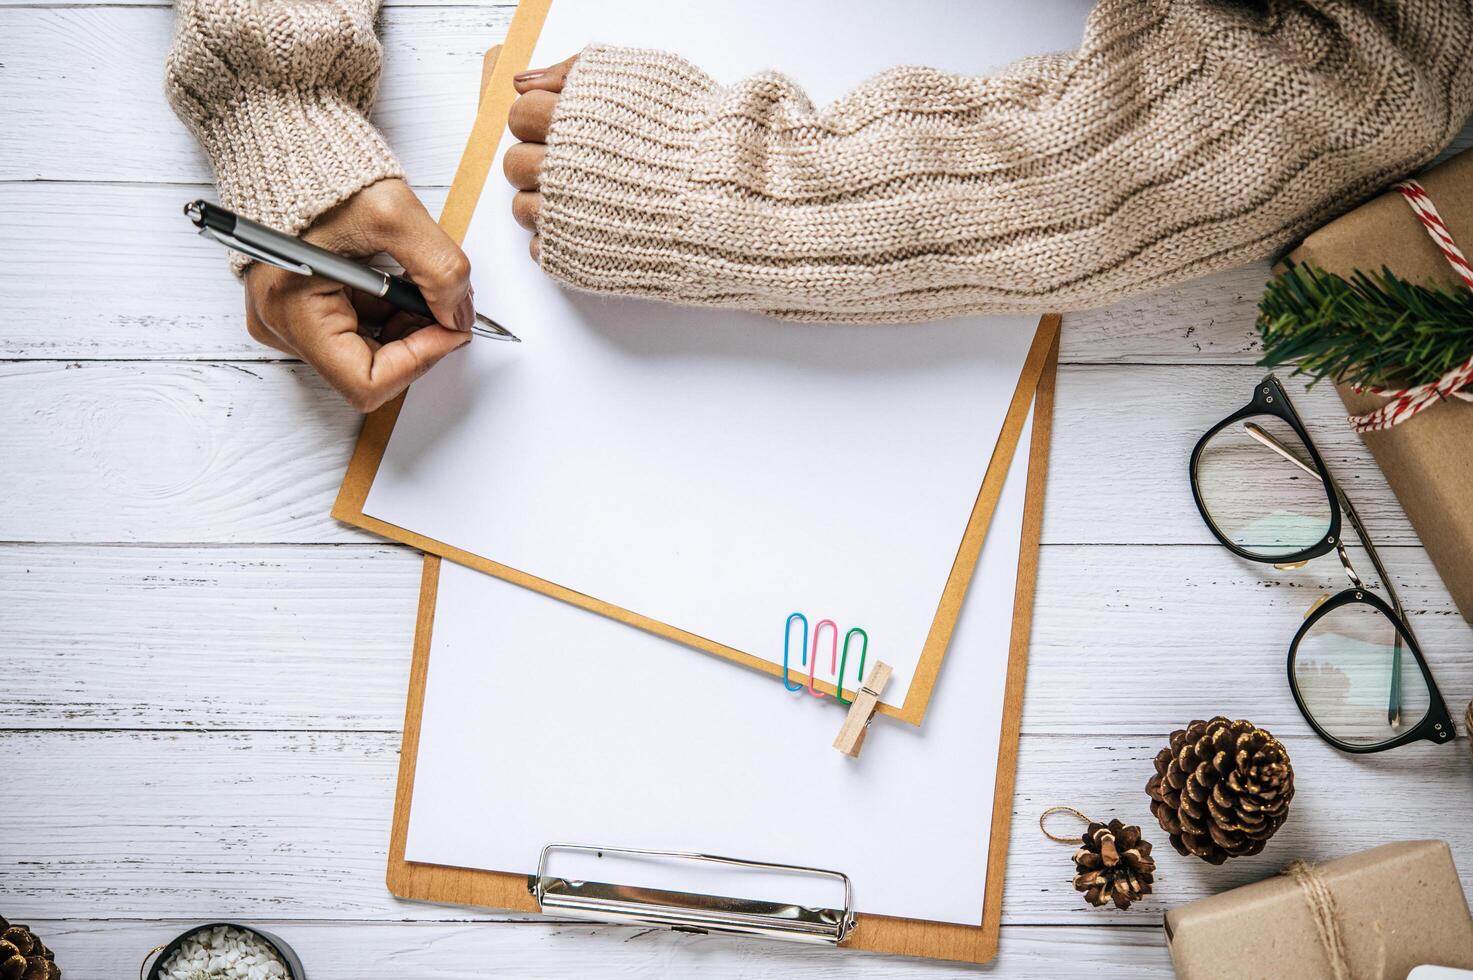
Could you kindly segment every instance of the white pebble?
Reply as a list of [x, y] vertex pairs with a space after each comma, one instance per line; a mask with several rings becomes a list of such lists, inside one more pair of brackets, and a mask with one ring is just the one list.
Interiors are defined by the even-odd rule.
[[253, 933], [225, 926], [217, 926], [211, 929], [203, 929], [191, 934], [163, 966], [160, 972], [161, 980], [286, 980], [289, 976], [285, 965], [271, 947]]

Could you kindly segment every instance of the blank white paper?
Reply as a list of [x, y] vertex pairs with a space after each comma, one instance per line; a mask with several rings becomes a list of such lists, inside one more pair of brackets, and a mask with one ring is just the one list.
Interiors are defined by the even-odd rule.
[[[896, 668], [885, 702], [903, 704], [1035, 331], [1035, 317], [970, 318], [925, 325], [798, 325], [745, 314], [594, 297], [563, 290], [541, 275], [527, 256], [528, 234], [513, 223], [498, 156], [465, 242], [480, 308], [522, 336], [521, 346], [480, 340], [447, 359], [411, 390], [364, 508], [371, 516], [774, 663], [782, 663], [782, 625], [793, 611], [868, 631], [871, 651]], [[905, 30], [896, 31], [890, 0], [752, 0], [725, 5], [656, 0], [554, 0], [533, 64], [555, 63], [595, 40], [675, 49], [727, 81], [773, 66], [793, 74], [819, 101], [830, 100], [881, 69], [907, 61], [979, 74], [1026, 55], [1077, 47], [1089, 1], [1063, 0], [1030, 4], [919, 2], [908, 5]], [[816, 677], [835, 679], [824, 657]]]
[[[1027, 474], [1029, 437], [1026, 429], [990, 528], [925, 725], [919, 728], [877, 717], [858, 761], [831, 748], [845, 711], [831, 699], [787, 692], [771, 679], [718, 658], [696, 655], [669, 641], [446, 561], [441, 567], [406, 854], [409, 861], [533, 874], [541, 847], [552, 842], [681, 850], [839, 870], [851, 876], [860, 912], [975, 925], [981, 921]], [[600, 869], [580, 861], [577, 877], [621, 884], [837, 908], [840, 890], [831, 882], [742, 870], [604, 858]]]

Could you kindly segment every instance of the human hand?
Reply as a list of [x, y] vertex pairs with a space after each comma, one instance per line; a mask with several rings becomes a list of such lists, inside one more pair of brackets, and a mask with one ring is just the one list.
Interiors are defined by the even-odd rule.
[[339, 206], [323, 214], [301, 237], [332, 252], [363, 258], [387, 251], [422, 291], [438, 322], [400, 311], [384, 301], [317, 276], [303, 276], [257, 261], [245, 273], [246, 317], [249, 334], [259, 342], [306, 361], [356, 409], [369, 413], [398, 394], [448, 353], [470, 341], [474, 318], [467, 258], [402, 180], [385, 179], [365, 187]]
[[549, 68], [532, 70], [515, 76], [514, 84], [519, 95], [510, 108], [508, 124], [513, 136], [522, 141], [507, 149], [503, 163], [505, 175], [518, 192], [513, 198], [512, 213], [516, 221], [533, 234], [529, 249], [534, 260], [540, 259], [540, 237], [537, 233], [537, 224], [541, 209], [540, 174], [546, 150], [545, 142], [555, 108], [569, 71], [577, 60], [575, 56]]

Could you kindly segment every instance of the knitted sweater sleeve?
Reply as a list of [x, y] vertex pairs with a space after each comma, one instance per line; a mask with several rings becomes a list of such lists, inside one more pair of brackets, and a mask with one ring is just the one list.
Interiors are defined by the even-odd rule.
[[659, 52], [595, 46], [581, 53], [554, 112], [542, 174], [541, 261], [546, 273], [576, 288], [694, 304], [743, 308], [806, 321], [922, 320], [985, 312], [1065, 310], [1090, 306], [1272, 253], [1438, 153], [1473, 108], [1473, 10], [1467, 0], [1385, 0], [1376, 4], [1321, 0], [1100, 0], [1076, 54], [1027, 59], [996, 75], [977, 79], [909, 66], [888, 71], [820, 111], [782, 74], [764, 73], [725, 88], [681, 58]]
[[[173, 109], [195, 134], [214, 167], [221, 204], [242, 215], [295, 235], [308, 227], [317, 217], [375, 181], [404, 173], [382, 136], [367, 119], [380, 77], [382, 50], [373, 28], [380, 0], [177, 0], [176, 30], [166, 69], [165, 90]], [[234, 268], [240, 272], [249, 261], [232, 253]]]

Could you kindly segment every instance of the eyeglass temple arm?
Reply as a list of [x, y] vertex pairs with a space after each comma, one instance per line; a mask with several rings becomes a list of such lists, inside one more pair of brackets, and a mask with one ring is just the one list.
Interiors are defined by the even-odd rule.
[[[1406, 615], [1390, 578], [1354, 507], [1331, 474], [1329, 485], [1366, 550], [1383, 586], [1392, 600], [1393, 607], [1401, 619], [1406, 623]], [[1244, 427], [1249, 436], [1297, 467], [1317, 481], [1321, 479], [1319, 472], [1301, 460], [1271, 434], [1253, 422], [1245, 422]], [[1353, 569], [1347, 566], [1347, 571], [1353, 573]]]
[[[1410, 633], [1412, 628], [1392, 581], [1381, 560], [1354, 507], [1331, 474], [1330, 484], [1366, 551], [1379, 578], [1389, 597], [1402, 627]], [[1388, 723], [1394, 728], [1400, 727], [1402, 720], [1402, 696], [1401, 675], [1403, 646], [1399, 630], [1393, 630], [1393, 655], [1387, 716]], [[1342, 544], [1337, 547], [1342, 563], [1349, 569], [1349, 561]]]
[[[1391, 598], [1393, 607], [1404, 628], [1410, 631], [1411, 627], [1391, 579], [1382, 562], [1354, 507], [1326, 467], [1330, 487], [1355, 530], [1369, 556], [1381, 583]], [[1302, 461], [1272, 435], [1253, 422], [1245, 422], [1244, 426], [1249, 436], [1299, 468], [1317, 481], [1321, 480], [1319, 472]], [[1388, 722], [1396, 727], [1401, 721], [1401, 691], [1400, 678], [1401, 640], [1398, 632], [1395, 636], [1395, 650], [1388, 707]], [[1337, 553], [1347, 573], [1356, 585], [1360, 585], [1359, 578], [1350, 562], [1342, 542], [1337, 542]]]

